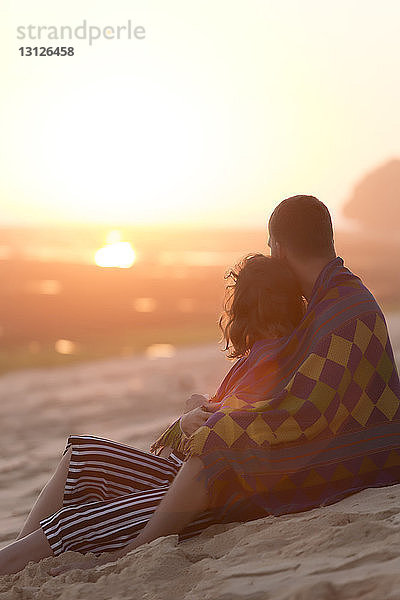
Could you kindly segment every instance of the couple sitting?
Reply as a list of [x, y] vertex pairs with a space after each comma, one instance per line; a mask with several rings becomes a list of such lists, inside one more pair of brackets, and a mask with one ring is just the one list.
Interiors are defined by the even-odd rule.
[[179, 534], [181, 540], [192, 537], [213, 523], [241, 521], [301, 511], [329, 504], [362, 489], [400, 484], [400, 385], [384, 317], [373, 296], [335, 253], [331, 220], [327, 208], [313, 196], [296, 196], [285, 200], [274, 210], [269, 223], [270, 258], [259, 254], [246, 257], [230, 275], [232, 279], [221, 324], [230, 356], [237, 359], [211, 400], [195, 394], [188, 402], [188, 411], [165, 431], [147, 453], [116, 442], [92, 436], [71, 436], [56, 472], [41, 493], [16, 541], [0, 551], [0, 573], [17, 572], [29, 562], [70, 550], [94, 553], [93, 564], [109, 562], [145, 543], [169, 534]]

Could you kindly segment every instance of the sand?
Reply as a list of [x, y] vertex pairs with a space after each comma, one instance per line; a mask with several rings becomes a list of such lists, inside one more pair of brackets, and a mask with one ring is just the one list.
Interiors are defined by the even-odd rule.
[[[246, 523], [212, 526], [196, 538], [177, 544], [177, 536], [169, 536], [142, 547], [115, 563], [85, 570], [72, 570], [55, 577], [49, 574], [52, 567], [66, 564], [77, 555], [69, 552], [60, 557], [46, 559], [37, 564], [30, 563], [21, 573], [0, 578], [0, 600], [57, 599], [69, 600], [86, 599], [206, 599], [228, 600], [237, 598], [287, 600], [400, 600], [400, 484], [392, 487], [365, 490], [330, 506], [292, 515], [269, 517]], [[0, 443], [0, 547], [4, 546], [15, 538], [41, 488], [55, 468], [70, 433], [101, 435], [147, 450], [154, 437], [181, 412], [184, 401], [192, 392], [212, 393], [229, 367], [221, 352], [212, 345], [177, 350], [175, 356], [168, 358], [125, 357], [60, 368], [21, 371], [0, 376], [0, 416], [2, 427]], [[400, 355], [400, 314], [388, 319], [393, 343], [398, 359]]]

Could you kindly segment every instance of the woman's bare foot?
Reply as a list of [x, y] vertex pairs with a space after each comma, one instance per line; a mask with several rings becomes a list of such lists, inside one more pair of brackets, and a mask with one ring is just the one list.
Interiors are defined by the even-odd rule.
[[40, 528], [21, 539], [10, 544], [0, 551], [0, 575], [12, 574], [20, 571], [31, 561], [38, 562], [42, 559], [53, 555], [52, 550], [42, 529]]

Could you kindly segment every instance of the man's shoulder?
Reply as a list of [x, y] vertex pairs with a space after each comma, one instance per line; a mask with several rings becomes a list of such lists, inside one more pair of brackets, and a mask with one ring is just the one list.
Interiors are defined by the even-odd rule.
[[360, 309], [363, 303], [367, 303], [369, 307], [372, 311], [382, 312], [380, 307], [374, 295], [359, 275], [354, 274], [346, 265], [342, 264], [332, 272], [332, 274], [321, 297], [320, 303], [327, 305], [336, 303], [347, 299], [351, 302], [356, 301], [360, 303]]
[[366, 324], [375, 322], [378, 316], [385, 323], [382, 311], [375, 297], [363, 282], [361, 278], [342, 265], [338, 265], [338, 268], [333, 269], [329, 277], [319, 291], [319, 296], [310, 306], [303, 324], [303, 335], [307, 338], [320, 341], [323, 337], [328, 336], [340, 330], [354, 329], [354, 325], [358, 320], [365, 321]]

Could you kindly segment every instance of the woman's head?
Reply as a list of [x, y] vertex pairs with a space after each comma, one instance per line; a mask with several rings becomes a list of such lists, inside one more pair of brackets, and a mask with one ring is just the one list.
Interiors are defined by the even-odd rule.
[[298, 283], [287, 265], [275, 258], [259, 254], [253, 254], [247, 256], [233, 269], [228, 272], [225, 278], [232, 281], [226, 286], [226, 297], [224, 305], [224, 312], [220, 320], [220, 324], [226, 344], [225, 349], [230, 351], [228, 357], [235, 358], [246, 355], [255, 341], [262, 339], [269, 339], [289, 335], [298, 324], [305, 312], [305, 307]]

